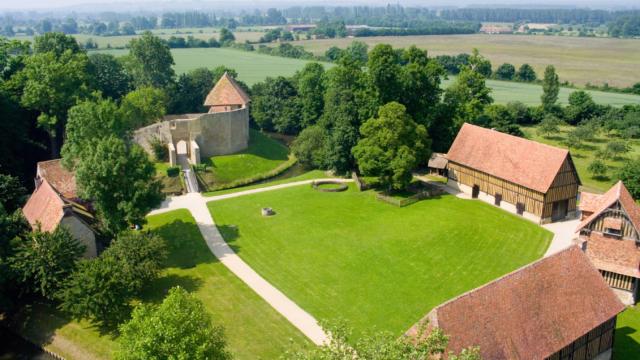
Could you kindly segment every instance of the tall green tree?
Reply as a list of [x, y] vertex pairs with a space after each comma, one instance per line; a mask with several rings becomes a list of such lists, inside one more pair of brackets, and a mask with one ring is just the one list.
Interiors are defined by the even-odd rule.
[[365, 42], [359, 41], [353, 41], [344, 51], [346, 54], [356, 61], [362, 64], [363, 66], [367, 64], [368, 58], [368, 46]]
[[325, 90], [324, 79], [324, 67], [318, 63], [313, 62], [305, 65], [303, 69], [296, 73], [295, 80], [301, 109], [301, 128], [305, 128], [316, 123], [322, 114], [324, 103], [324, 94]]
[[578, 90], [571, 93], [568, 99], [569, 105], [564, 110], [564, 117], [569, 124], [576, 125], [597, 115], [597, 106], [590, 95], [586, 91]]
[[130, 74], [131, 74], [137, 87], [149, 86], [162, 88], [167, 86], [174, 81], [175, 73], [173, 69], [174, 61], [168, 45], [163, 40], [158, 37], [153, 35], [150, 31], [146, 31], [142, 36], [131, 40], [129, 45], [130, 49], [128, 65]]
[[438, 63], [429, 59], [426, 51], [421, 50], [414, 46], [412, 46], [403, 51], [402, 60], [405, 64], [402, 68], [401, 72], [402, 90], [400, 96], [400, 101], [406, 108], [409, 115], [416, 121], [426, 126], [434, 119], [435, 108], [439, 103], [442, 95], [442, 91], [440, 86], [442, 77], [446, 75], [444, 68]]
[[121, 138], [126, 136], [132, 129], [130, 125], [120, 113], [118, 105], [112, 99], [103, 99], [98, 92], [93, 99], [85, 100], [72, 107], [68, 113], [68, 119], [66, 129], [66, 139], [61, 152], [64, 164], [67, 168], [71, 169], [75, 168], [76, 163], [91, 152], [96, 142], [103, 138], [113, 135]]
[[353, 153], [361, 172], [365, 175], [378, 177], [381, 184], [388, 190], [398, 190], [406, 188], [412, 180], [412, 172], [421, 160], [427, 159], [431, 143], [424, 125], [417, 125], [406, 112], [406, 107], [396, 102], [392, 102], [380, 107], [377, 118], [372, 118], [366, 121], [360, 129], [361, 138], [353, 149]]
[[524, 63], [526, 64], [522, 64], [515, 75], [515, 79], [519, 81], [528, 82], [532, 82], [536, 80], [537, 76], [533, 68], [530, 64]]
[[636, 199], [640, 198], [640, 157], [635, 159], [627, 160], [619, 170], [617, 174], [618, 178], [623, 182], [635, 200]]
[[68, 51], [72, 53], [81, 53], [81, 48], [77, 41], [73, 36], [67, 35], [61, 32], [49, 32], [34, 38], [33, 48], [34, 54], [47, 53], [51, 52], [57, 57], [63, 56], [61, 55]]
[[545, 69], [543, 83], [543, 93], [541, 97], [541, 100], [543, 108], [546, 112], [550, 112], [554, 110], [558, 97], [560, 87], [559, 78], [555, 71], [555, 67], [552, 65], [548, 65]]
[[45, 232], [37, 229], [21, 241], [17, 247], [16, 252], [9, 261], [12, 269], [17, 275], [24, 288], [49, 299], [53, 299], [62, 286], [63, 282], [76, 268], [76, 262], [84, 252], [85, 247], [76, 240], [64, 227], [60, 226], [52, 232]]
[[274, 131], [286, 134], [297, 134], [301, 128], [301, 104], [298, 100], [298, 94], [295, 86], [292, 80], [280, 76], [275, 78], [268, 77], [264, 82], [254, 85], [252, 90], [253, 96], [251, 110], [252, 117], [261, 129], [269, 131]]
[[516, 74], [516, 70], [514, 66], [508, 63], [504, 63], [501, 65], [495, 70], [494, 75], [496, 79], [503, 80], [513, 80]]
[[81, 198], [91, 199], [103, 226], [107, 232], [114, 234], [126, 229], [131, 225], [144, 223], [146, 214], [160, 203], [163, 198], [161, 191], [161, 183], [155, 179], [155, 169], [144, 150], [138, 144], [131, 144], [112, 135], [111, 136], [95, 141], [90, 152], [83, 156], [76, 166], [76, 177]]
[[168, 99], [166, 92], [162, 89], [144, 86], [128, 93], [121, 101], [120, 109], [119, 110], [124, 122], [132, 129], [142, 127], [160, 119], [165, 115], [167, 107]]
[[299, 163], [304, 167], [308, 169], [319, 168], [324, 168], [326, 156], [326, 147], [328, 135], [327, 132], [323, 127], [317, 125], [313, 125], [304, 129], [296, 138], [292, 144], [291, 149], [292, 152], [296, 157]]
[[370, 52], [367, 64], [368, 72], [372, 87], [376, 95], [379, 104], [382, 105], [392, 101], [399, 101], [402, 88], [401, 71], [400, 60], [397, 52], [388, 44], [378, 44]]
[[454, 84], [445, 90], [444, 101], [457, 127], [460, 127], [464, 122], [475, 123], [477, 119], [481, 116], [486, 106], [494, 101], [490, 95], [491, 90], [486, 86], [486, 82], [484, 76], [468, 67], [464, 67], [459, 74]]
[[85, 53], [73, 53], [70, 49], [57, 56], [53, 51], [35, 54], [27, 59], [26, 66], [22, 72], [24, 80], [24, 87], [20, 102], [25, 107], [39, 112], [38, 125], [49, 133], [51, 156], [55, 159], [58, 155], [59, 143], [63, 133], [68, 109], [87, 93], [87, 58]]
[[4, 207], [5, 211], [12, 212], [23, 206], [26, 199], [26, 190], [17, 177], [0, 173], [0, 202]]
[[227, 46], [231, 43], [235, 41], [235, 37], [233, 33], [228, 29], [224, 27], [220, 29], [219, 37], [219, 41], [223, 46]]
[[223, 328], [212, 323], [211, 318], [201, 301], [181, 288], [177, 287], [171, 289], [161, 304], [157, 306], [149, 305], [140, 305], [134, 310], [131, 320], [120, 327], [120, 349], [115, 357], [122, 360], [165, 359], [223, 360], [232, 358], [226, 347], [226, 341]]
[[88, 58], [88, 74], [90, 87], [101, 92], [103, 96], [118, 100], [131, 91], [133, 85], [131, 77], [126, 71], [121, 61], [111, 54], [93, 53]]

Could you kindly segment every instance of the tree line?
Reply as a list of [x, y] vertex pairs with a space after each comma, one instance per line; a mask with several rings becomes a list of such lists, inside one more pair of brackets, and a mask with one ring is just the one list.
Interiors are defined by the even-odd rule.
[[519, 22], [524, 21], [542, 23], [589, 24], [593, 25], [604, 24], [622, 17], [633, 15], [638, 16], [639, 10], [627, 10], [613, 11], [593, 9], [564, 8], [538, 8], [534, 9], [520, 8], [510, 8], [506, 7], [500, 8], [471, 8], [444, 9], [440, 11], [441, 18], [452, 20], [461, 20], [485, 22]]

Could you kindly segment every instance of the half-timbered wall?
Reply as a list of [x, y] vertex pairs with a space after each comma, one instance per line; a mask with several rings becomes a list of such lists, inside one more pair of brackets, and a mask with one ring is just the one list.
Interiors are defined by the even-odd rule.
[[640, 238], [638, 233], [626, 214], [620, 207], [619, 202], [616, 202], [613, 206], [599, 214], [591, 223], [587, 225], [587, 232], [594, 231], [602, 233], [606, 232], [604, 224], [606, 218], [622, 219], [621, 234], [622, 239], [626, 239], [640, 241]]
[[603, 270], [600, 271], [603, 277], [611, 287], [624, 290], [631, 291], [633, 290], [634, 284], [635, 279], [633, 277]]
[[547, 360], [584, 360], [593, 359], [600, 354], [604, 353], [612, 348], [616, 322], [616, 316], [590, 331], [586, 334], [577, 339], [564, 348], [547, 358]]
[[567, 157], [565, 160], [551, 186], [545, 195], [544, 204], [545, 202], [542, 218], [548, 218], [552, 216], [553, 204], [555, 202], [563, 200], [568, 200], [567, 212], [571, 213], [576, 211], [577, 203], [577, 198], [579, 183], [577, 173], [570, 157]]
[[448, 174], [450, 179], [471, 187], [475, 185], [479, 186], [480, 191], [492, 196], [500, 194], [503, 201], [513, 204], [521, 203], [525, 204], [525, 211], [541, 217], [544, 203], [544, 194], [536, 191], [498, 178], [490, 175], [450, 161], [448, 165], [449, 170]]

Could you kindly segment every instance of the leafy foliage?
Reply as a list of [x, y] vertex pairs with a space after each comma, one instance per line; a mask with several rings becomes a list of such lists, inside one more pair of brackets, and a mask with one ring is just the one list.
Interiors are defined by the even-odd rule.
[[251, 109], [252, 116], [258, 125], [263, 129], [269, 131], [274, 131], [287, 134], [295, 134], [299, 132], [301, 127], [301, 108], [297, 98], [298, 94], [293, 81], [281, 76], [274, 78], [267, 78], [263, 83], [257, 84], [253, 87], [253, 97]]
[[498, 67], [494, 73], [495, 78], [501, 80], [513, 80], [516, 74], [516, 70], [514, 66], [513, 65], [508, 63], [504, 63]]
[[88, 57], [89, 62], [87, 72], [88, 72], [89, 82], [94, 89], [100, 91], [103, 96], [117, 100], [121, 98], [132, 89], [132, 80], [130, 76], [126, 71], [121, 61], [111, 54], [94, 53]]
[[532, 82], [536, 80], [537, 76], [532, 66], [531, 65], [524, 63], [526, 64], [522, 64], [515, 75], [515, 79], [519, 81], [528, 82]]
[[552, 65], [548, 65], [545, 69], [543, 84], [543, 93], [541, 97], [541, 102], [544, 109], [548, 112], [552, 111], [556, 104], [558, 97], [560, 85], [559, 82], [559, 78], [555, 71], [555, 67]]
[[166, 114], [166, 106], [168, 99], [164, 90], [152, 87], [140, 87], [134, 91], [130, 92], [122, 99], [120, 109], [121, 115], [128, 124], [131, 129], [139, 128], [159, 119]]
[[640, 198], [640, 159], [634, 159], [626, 161], [617, 174], [619, 179], [623, 182], [628, 189], [631, 194], [635, 199]]
[[23, 289], [37, 293], [48, 299], [53, 299], [61, 287], [63, 282], [75, 269], [78, 258], [83, 254], [85, 247], [76, 240], [62, 225], [51, 232], [44, 232], [37, 229], [21, 241], [17, 247], [15, 253], [9, 260], [11, 267], [23, 285]]
[[143, 224], [145, 220], [145, 215], [162, 201], [161, 184], [155, 178], [155, 169], [144, 150], [138, 145], [128, 143], [112, 135], [103, 139], [96, 141], [90, 151], [81, 159], [76, 168], [76, 177], [81, 197], [92, 199], [98, 215], [105, 230], [113, 234], [117, 233], [134, 224]]
[[587, 169], [594, 177], [599, 178], [606, 176], [607, 171], [607, 167], [606, 165], [602, 160], [598, 159], [594, 159], [589, 165]]
[[147, 30], [141, 37], [132, 39], [129, 45], [130, 49], [128, 65], [128, 71], [132, 76], [137, 87], [148, 86], [163, 88], [170, 84], [175, 77], [175, 73], [172, 67], [174, 61], [169, 48], [164, 41]]
[[380, 107], [377, 118], [368, 119], [360, 129], [362, 137], [353, 149], [353, 153], [358, 163], [360, 170], [365, 176], [378, 176], [380, 184], [389, 190], [397, 190], [404, 189], [411, 182], [412, 172], [421, 160], [426, 159], [430, 148], [430, 142], [425, 126], [416, 124], [407, 114], [404, 106], [396, 102], [392, 102]]
[[143, 305], [136, 307], [129, 322], [120, 327], [121, 336], [120, 341], [121, 347], [115, 358], [124, 360], [173, 358], [178, 359], [215, 359], [219, 360], [232, 359], [226, 348], [226, 341], [222, 327], [213, 325], [210, 317], [201, 301], [181, 288], [177, 287], [171, 289], [166, 297], [159, 306]]
[[0, 203], [7, 212], [12, 212], [21, 207], [25, 201], [26, 189], [23, 187], [18, 178], [10, 175], [0, 174]]

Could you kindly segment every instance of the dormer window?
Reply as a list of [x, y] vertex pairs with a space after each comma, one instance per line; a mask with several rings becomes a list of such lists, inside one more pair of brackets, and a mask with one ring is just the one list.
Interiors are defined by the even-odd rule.
[[607, 235], [614, 237], [619, 238], [622, 236], [622, 219], [618, 218], [608, 217], [606, 217], [603, 222], [604, 234]]

